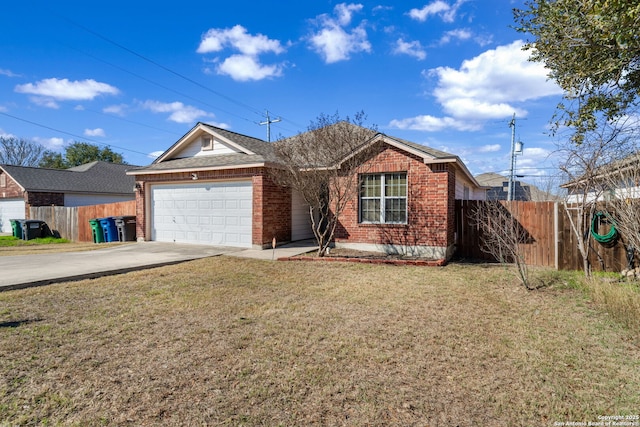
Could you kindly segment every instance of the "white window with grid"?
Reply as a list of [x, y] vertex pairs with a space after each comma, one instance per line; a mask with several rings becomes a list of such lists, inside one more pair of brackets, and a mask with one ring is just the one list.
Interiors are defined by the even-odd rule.
[[372, 174], [361, 175], [359, 209], [360, 223], [372, 223], [405, 224], [407, 221], [407, 177], [405, 172], [398, 173]]

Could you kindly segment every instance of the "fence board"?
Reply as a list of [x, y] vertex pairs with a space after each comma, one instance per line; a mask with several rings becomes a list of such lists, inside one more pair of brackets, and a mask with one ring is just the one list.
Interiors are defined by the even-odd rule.
[[74, 241], [81, 242], [93, 242], [92, 230], [89, 221], [90, 219], [114, 216], [134, 216], [136, 211], [135, 204], [135, 200], [129, 201], [98, 205], [75, 207], [47, 206], [45, 207], [31, 207], [29, 218], [46, 222], [50, 229], [58, 231], [61, 237]]
[[[568, 215], [577, 220], [578, 210], [570, 208], [567, 213], [562, 205], [552, 202], [511, 202], [503, 204], [534, 239], [531, 243], [522, 244], [521, 248], [526, 262], [533, 266], [553, 267], [563, 270], [583, 270], [582, 257], [578, 249], [577, 238], [571, 227]], [[481, 238], [478, 227], [473, 226], [471, 214], [481, 201], [456, 201], [456, 210], [457, 256], [465, 258], [489, 261], [496, 261], [491, 256], [481, 251], [480, 246]], [[627, 255], [622, 238], [610, 247], [602, 245], [590, 237], [589, 242], [591, 250], [589, 260], [593, 271], [620, 271], [627, 267]], [[557, 217], [557, 229], [555, 223]]]

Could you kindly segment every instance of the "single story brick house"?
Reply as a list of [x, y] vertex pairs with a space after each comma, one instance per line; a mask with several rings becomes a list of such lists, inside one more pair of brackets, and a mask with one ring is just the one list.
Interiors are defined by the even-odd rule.
[[37, 206], [63, 206], [72, 207], [126, 201], [135, 199], [134, 188], [134, 178], [125, 174], [127, 170], [134, 166], [95, 161], [68, 169], [54, 169], [5, 165], [0, 165], [0, 231], [5, 233], [13, 231], [9, 219], [29, 219], [29, 208]]
[[[278, 186], [271, 180], [269, 170], [279, 166], [271, 143], [199, 122], [150, 165], [128, 171], [135, 179], [136, 195], [137, 235], [140, 240], [146, 240], [269, 249], [274, 237], [279, 243], [313, 238], [308, 209], [301, 197], [289, 189]], [[377, 132], [373, 139], [383, 142], [383, 148], [362, 170], [360, 195], [351, 202], [341, 219], [335, 238], [335, 245], [370, 250], [408, 252], [439, 259], [450, 257], [454, 249], [455, 199], [483, 199], [485, 193], [457, 156]], [[393, 197], [399, 210], [393, 222], [386, 222], [365, 207], [378, 203], [383, 205]], [[369, 190], [373, 188], [384, 189], [390, 186], [400, 189], [392, 196]]]

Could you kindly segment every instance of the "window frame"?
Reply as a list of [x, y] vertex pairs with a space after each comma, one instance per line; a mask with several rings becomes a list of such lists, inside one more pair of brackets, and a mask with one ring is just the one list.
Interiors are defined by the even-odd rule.
[[[363, 224], [405, 225], [408, 223], [408, 174], [406, 171], [396, 172], [370, 173], [360, 175], [359, 184], [359, 194], [358, 199], [359, 203], [358, 210], [358, 223]], [[404, 217], [402, 221], [387, 221], [387, 202], [391, 201], [404, 201], [403, 211]], [[387, 195], [387, 181], [394, 178], [404, 178], [404, 188], [403, 195]], [[377, 221], [364, 220], [364, 217], [366, 213], [363, 209], [367, 201], [378, 201], [377, 212]], [[368, 177], [377, 178], [379, 189], [379, 195], [364, 195]], [[373, 187], [374, 193], [377, 188]]]
[[212, 135], [205, 135], [201, 136], [201, 150], [204, 151], [212, 151], [214, 147], [214, 139]]

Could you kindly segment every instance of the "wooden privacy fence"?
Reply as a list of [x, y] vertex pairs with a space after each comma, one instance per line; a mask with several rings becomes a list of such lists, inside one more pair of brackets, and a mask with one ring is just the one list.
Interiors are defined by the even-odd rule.
[[90, 219], [114, 216], [134, 216], [136, 213], [136, 201], [130, 201], [88, 206], [72, 207], [51, 206], [41, 207], [31, 207], [29, 211], [30, 215], [30, 219], [45, 221], [51, 230], [57, 230], [61, 237], [78, 242], [93, 242], [92, 230], [89, 221]]
[[[576, 236], [573, 231], [564, 206], [557, 202], [502, 202], [507, 210], [528, 233], [531, 238], [527, 242], [520, 245], [526, 263], [533, 266], [551, 267], [561, 270], [579, 270], [583, 268], [582, 257], [578, 249]], [[457, 257], [489, 261], [496, 261], [492, 256], [481, 251], [481, 236], [479, 228], [473, 222], [473, 212], [482, 201], [460, 201], [456, 202], [456, 217]], [[620, 271], [627, 268], [627, 254], [622, 240], [618, 240], [613, 246], [604, 246], [590, 237], [589, 241], [591, 249], [589, 260], [594, 271]], [[575, 220], [578, 214], [577, 210], [570, 207], [568, 211]]]

